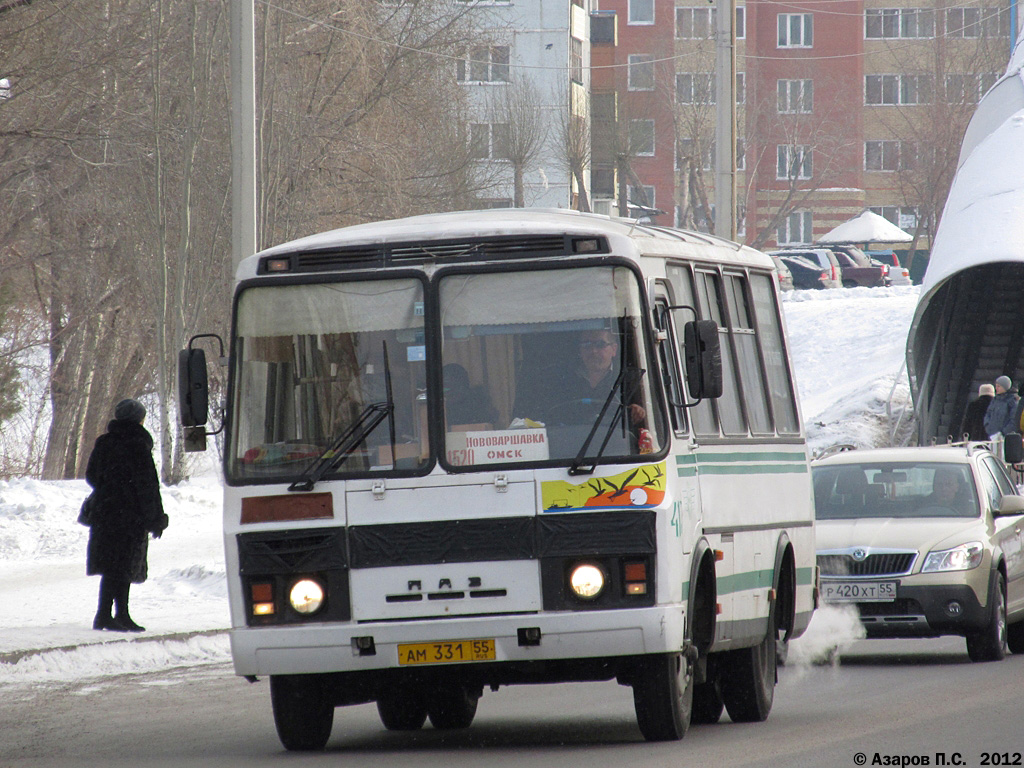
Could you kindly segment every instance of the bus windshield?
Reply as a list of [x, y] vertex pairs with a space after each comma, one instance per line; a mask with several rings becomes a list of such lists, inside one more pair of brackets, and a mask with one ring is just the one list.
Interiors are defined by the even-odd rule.
[[[340, 451], [329, 473], [360, 473], [398, 469], [418, 470], [430, 460], [426, 430], [426, 388], [423, 287], [419, 280], [409, 278], [322, 284], [261, 286], [246, 289], [238, 299], [234, 401], [227, 467], [229, 478], [278, 481], [301, 474], [355, 428], [358, 440], [351, 450]], [[366, 414], [387, 414], [387, 418], [369, 421]]]
[[453, 467], [545, 461], [594, 463], [599, 459], [627, 458], [662, 450], [663, 428], [652, 389], [654, 379], [644, 343], [640, 291], [635, 274], [625, 267], [596, 266], [579, 268], [447, 275], [439, 283], [446, 462]]

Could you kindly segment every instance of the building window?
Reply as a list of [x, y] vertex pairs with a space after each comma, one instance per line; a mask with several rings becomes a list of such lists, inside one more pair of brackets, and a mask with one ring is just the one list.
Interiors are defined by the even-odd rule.
[[[676, 73], [676, 87], [677, 103], [681, 104], [704, 105], [716, 105], [716, 75], [709, 73]], [[745, 104], [745, 73], [736, 73], [736, 104]]]
[[628, 5], [628, 24], [654, 24], [654, 0], [629, 0]]
[[615, 197], [615, 171], [611, 168], [603, 168], [595, 167], [591, 169], [591, 191], [593, 195], [605, 197]]
[[945, 99], [948, 104], [976, 104], [979, 100], [999, 79], [999, 75], [994, 73], [984, 74], [951, 74], [945, 76]]
[[802, 244], [813, 242], [812, 226], [813, 222], [812, 212], [807, 210], [792, 211], [783, 221], [777, 229], [777, 243], [781, 245]]
[[882, 216], [890, 222], [906, 231], [912, 231], [916, 228], [918, 221], [918, 211], [916, 207], [910, 206], [870, 206], [869, 210], [877, 214]]
[[779, 79], [777, 83], [777, 95], [778, 113], [783, 114], [811, 114], [813, 109], [813, 83], [812, 79], [798, 80], [785, 80]]
[[[676, 7], [676, 39], [709, 39], [714, 38], [716, 31], [716, 9], [712, 7]], [[734, 31], [737, 39], [745, 39], [746, 35], [745, 25], [745, 6], [736, 6]]]
[[684, 104], [713, 105], [716, 101], [716, 80], [715, 75], [704, 73], [677, 73], [676, 78], [677, 103]]
[[813, 14], [782, 13], [777, 16], [778, 41], [777, 48], [803, 47], [807, 48], [813, 46]]
[[1010, 13], [1009, 8], [992, 7], [963, 7], [946, 9], [946, 33], [948, 37], [972, 38], [987, 37], [1005, 37], [1010, 35]]
[[904, 105], [929, 104], [932, 100], [932, 79], [930, 75], [865, 75], [865, 105]]
[[777, 180], [806, 180], [812, 178], [812, 154], [811, 147], [806, 145], [777, 145]]
[[457, 79], [461, 82], [509, 82], [510, 46], [478, 46], [471, 49], [469, 61], [459, 60], [457, 66]]
[[570, 47], [569, 51], [570, 57], [570, 77], [573, 82], [583, 84], [583, 42], [575, 37], [570, 37]]
[[636, 156], [653, 156], [655, 152], [655, 128], [653, 119], [631, 119], [629, 123], [629, 144], [630, 154]]
[[655, 209], [656, 205], [655, 194], [655, 186], [647, 185], [634, 186], [632, 185], [628, 187], [628, 195], [627, 200], [628, 204], [631, 208], [640, 209], [632, 212], [633, 215], [641, 215], [646, 212], [642, 209]]
[[715, 31], [715, 9], [707, 7], [676, 7], [676, 38], [681, 39], [709, 39], [714, 37]]
[[678, 139], [676, 154], [677, 159], [676, 164], [677, 170], [682, 170], [684, 166], [684, 161], [688, 160], [696, 167], [709, 171], [714, 169], [714, 152], [713, 141], [709, 146], [701, 147], [696, 140], [690, 138]]
[[646, 54], [630, 54], [628, 58], [628, 89], [632, 91], [653, 91], [655, 86], [653, 56]]
[[865, 39], [917, 39], [934, 37], [934, 13], [933, 9], [913, 8], [893, 8], [889, 9], [869, 9], [865, 11]]
[[469, 125], [470, 153], [471, 158], [477, 160], [509, 160], [508, 148], [509, 128], [508, 123], [473, 123]]
[[867, 140], [865, 144], [865, 171], [893, 171], [904, 170], [908, 167], [903, 163], [902, 155], [906, 154], [909, 161], [912, 152], [908, 147], [906, 152], [901, 151], [903, 142], [892, 140]]

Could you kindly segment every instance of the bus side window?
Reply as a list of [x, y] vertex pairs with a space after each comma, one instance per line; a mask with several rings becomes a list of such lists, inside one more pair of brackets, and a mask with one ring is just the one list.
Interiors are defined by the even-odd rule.
[[[688, 266], [670, 264], [667, 268], [667, 274], [674, 290], [677, 304], [697, 307], [698, 319], [713, 319], [708, 317], [706, 304], [702, 307], [696, 299], [692, 272]], [[720, 433], [716, 416], [710, 399], [703, 399], [689, 410], [693, 430], [695, 434], [705, 436], [718, 436]], [[674, 312], [675, 332], [678, 354], [682, 360], [684, 352], [681, 346], [683, 339], [683, 324], [692, 319], [684, 312]]]
[[735, 351], [732, 335], [722, 306], [723, 300], [721, 278], [717, 272], [698, 270], [697, 275], [698, 294], [708, 319], [714, 320], [719, 326], [721, 349], [723, 384], [723, 395], [715, 401], [723, 434], [735, 436], [744, 436], [748, 434], [746, 422], [740, 398], [740, 390], [736, 372]]
[[677, 356], [679, 346], [675, 338], [675, 331], [667, 309], [668, 304], [665, 298], [659, 297], [655, 305], [655, 320], [658, 330], [666, 334], [666, 338], [658, 345], [658, 356], [662, 380], [669, 405], [670, 418], [673, 431], [678, 433], [687, 431], [686, 411], [684, 406], [685, 400], [680, 367]]
[[742, 395], [752, 434], [770, 434], [774, 432], [769, 411], [767, 388], [761, 362], [754, 321], [746, 289], [746, 277], [742, 274], [726, 273], [725, 278], [728, 298], [730, 323], [737, 356], [737, 370]]
[[799, 430], [796, 412], [795, 392], [791, 379], [784, 346], [775, 289], [770, 275], [751, 275], [751, 289], [756, 326], [767, 376], [768, 390], [775, 428], [779, 434], [796, 434]]

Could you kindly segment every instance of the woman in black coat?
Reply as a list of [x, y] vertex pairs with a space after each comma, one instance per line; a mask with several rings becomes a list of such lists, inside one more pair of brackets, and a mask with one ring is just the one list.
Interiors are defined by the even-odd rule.
[[981, 384], [978, 398], [968, 404], [965, 412], [963, 432], [967, 434], [970, 441], [987, 441], [989, 437], [984, 425], [984, 417], [987, 410], [994, 397], [995, 391], [992, 384]]
[[[143, 583], [147, 577], [148, 534], [158, 539], [169, 522], [162, 508], [159, 478], [152, 458], [153, 438], [141, 424], [147, 411], [137, 400], [125, 399], [115, 406], [115, 419], [108, 424], [107, 432], [97, 439], [87, 465], [86, 480], [93, 489], [87, 517], [90, 533], [87, 558], [87, 575], [101, 575], [98, 610], [93, 625], [95, 629], [119, 631], [144, 631], [143, 627], [133, 621], [127, 608], [130, 583]], [[111, 609], [116, 607], [116, 613], [111, 616]]]

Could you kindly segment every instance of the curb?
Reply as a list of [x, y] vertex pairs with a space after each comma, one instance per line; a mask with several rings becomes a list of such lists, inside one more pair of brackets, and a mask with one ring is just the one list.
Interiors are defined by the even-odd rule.
[[152, 635], [125, 633], [131, 637], [123, 636], [106, 635], [112, 639], [98, 640], [94, 642], [85, 642], [68, 645], [3, 652], [0, 652], [0, 664], [16, 664], [24, 659], [53, 652], [70, 652], [82, 648], [97, 645], [129, 644], [150, 642], [185, 641], [197, 637], [211, 637], [229, 633], [228, 629], [205, 630]]

